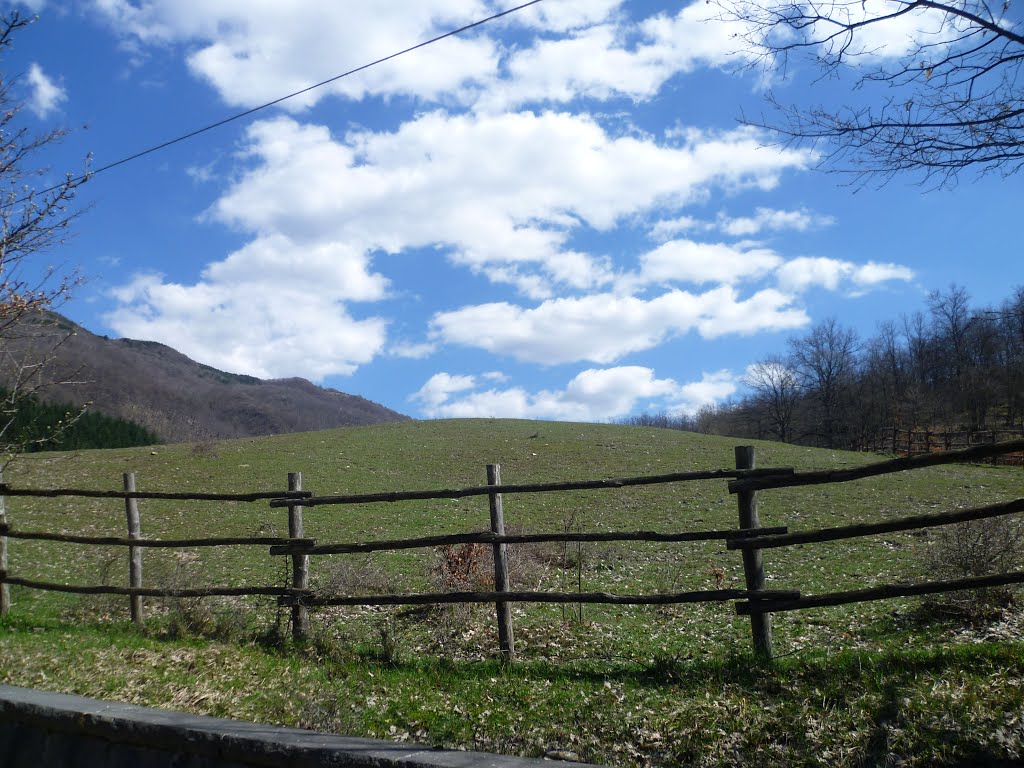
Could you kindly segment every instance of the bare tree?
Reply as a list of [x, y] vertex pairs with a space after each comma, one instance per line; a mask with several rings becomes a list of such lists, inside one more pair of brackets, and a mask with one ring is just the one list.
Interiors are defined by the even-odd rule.
[[[74, 210], [72, 204], [85, 176], [66, 175], [63, 181], [39, 193], [32, 186], [46, 172], [37, 161], [42, 152], [63, 138], [66, 132], [58, 128], [36, 134], [21, 121], [22, 104], [13, 95], [11, 80], [0, 75], [0, 367], [2, 394], [0, 401], [0, 450], [6, 453], [19, 444], [19, 437], [10, 432], [21, 403], [45, 383], [43, 372], [47, 363], [71, 330], [57, 325], [47, 312], [62, 306], [80, 280], [76, 274], [58, 274], [53, 268], [40, 270], [33, 258], [64, 242], [79, 211]], [[9, 49], [16, 33], [32, 22], [16, 11], [0, 14], [0, 54]]]
[[969, 167], [1011, 175], [1024, 164], [1024, 100], [1020, 91], [1024, 78], [1024, 39], [1020, 23], [1009, 14], [1010, 0], [991, 4], [983, 0], [743, 0], [717, 0], [724, 19], [739, 26], [738, 36], [748, 58], [785, 77], [793, 56], [805, 54], [821, 77], [847, 82], [852, 86], [843, 106], [784, 104], [772, 95], [768, 97], [778, 116], [746, 122], [778, 131], [792, 143], [820, 147], [838, 167], [884, 181], [901, 171], [918, 171], [939, 184], [954, 181], [959, 171]]
[[772, 427], [773, 434], [780, 442], [789, 442], [792, 436], [793, 415], [802, 390], [799, 377], [785, 362], [778, 358], [769, 358], [752, 365], [748, 370], [744, 382], [752, 390], [755, 407], [766, 415]]
[[852, 382], [857, 362], [858, 342], [856, 332], [841, 326], [833, 317], [814, 327], [806, 336], [790, 340], [792, 366], [799, 376], [810, 398], [817, 407], [817, 413], [813, 415], [812, 430], [819, 435], [825, 447], [834, 448], [843, 428], [842, 411], [846, 395]]

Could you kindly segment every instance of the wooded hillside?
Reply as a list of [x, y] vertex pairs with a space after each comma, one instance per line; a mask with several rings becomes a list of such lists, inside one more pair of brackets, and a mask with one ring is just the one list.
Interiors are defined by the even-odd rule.
[[[225, 372], [196, 362], [165, 345], [154, 342], [100, 337], [56, 314], [33, 318], [32, 323], [49, 323], [56, 334], [74, 332], [56, 348], [55, 356], [39, 372], [44, 384], [35, 394], [44, 402], [77, 405], [89, 404], [88, 411], [130, 421], [147, 429], [163, 441], [173, 442], [275, 434], [400, 421], [408, 417], [364, 398], [317, 386], [302, 378], [267, 380]], [[37, 332], [25, 335], [24, 343], [33, 343], [46, 336]]]
[[894, 430], [937, 433], [1024, 430], [1024, 287], [1017, 287], [1008, 298], [995, 307], [971, 307], [968, 291], [956, 285], [928, 294], [927, 310], [879, 322], [875, 336], [864, 339], [835, 319], [826, 320], [803, 335], [790, 338], [786, 355], [765, 358], [750, 366], [746, 372], [747, 395], [735, 401], [704, 409], [693, 416], [645, 415], [627, 421], [640, 425], [667, 426], [716, 434], [769, 439], [814, 446], [859, 450], [872, 449], [890, 440]]

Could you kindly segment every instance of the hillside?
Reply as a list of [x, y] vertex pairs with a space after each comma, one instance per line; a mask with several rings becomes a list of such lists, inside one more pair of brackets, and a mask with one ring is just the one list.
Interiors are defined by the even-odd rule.
[[[267, 380], [224, 372], [201, 364], [158, 342], [101, 337], [57, 315], [48, 317], [61, 329], [75, 331], [58, 349], [43, 373], [49, 381], [74, 381], [46, 387], [42, 394], [46, 401], [77, 404], [91, 403], [90, 410], [137, 423], [169, 442], [277, 434], [400, 421], [408, 417], [361, 397], [318, 386], [302, 378]], [[39, 334], [25, 334], [22, 344], [39, 343]]]

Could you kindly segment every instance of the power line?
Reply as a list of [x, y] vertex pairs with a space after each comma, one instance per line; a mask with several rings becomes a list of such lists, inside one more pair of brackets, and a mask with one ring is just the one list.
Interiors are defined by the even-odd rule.
[[156, 152], [293, 98], [416, 50], [467, 31], [542, 2], [542, 0], [531, 0], [445, 33], [302, 89], [218, 121], [105, 165], [95, 170], [79, 176], [70, 178], [63, 183], [52, 186], [39, 192], [34, 192], [14, 201], [12, 206], [24, 202], [37, 195], [44, 195], [52, 191], [71, 185], [78, 185], [98, 174]]

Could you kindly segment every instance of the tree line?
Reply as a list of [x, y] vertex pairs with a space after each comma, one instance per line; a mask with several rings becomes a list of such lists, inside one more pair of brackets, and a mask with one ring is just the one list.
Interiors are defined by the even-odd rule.
[[788, 340], [786, 354], [763, 358], [749, 367], [744, 378], [746, 393], [737, 399], [702, 409], [693, 415], [643, 414], [626, 419], [623, 423], [683, 429], [731, 436], [774, 440], [817, 447], [862, 450], [879, 445], [893, 429], [943, 431], [1024, 430], [1024, 285], [995, 307], [971, 308], [968, 291], [955, 284], [945, 291], [934, 291], [927, 296], [926, 310], [879, 323], [875, 335], [865, 339], [831, 318]]
[[11, 397], [10, 393], [0, 392], [3, 401], [2, 412], [6, 427], [3, 436], [5, 443], [20, 452], [32, 452], [62, 450], [81, 450], [97, 448], [118, 448], [151, 445], [160, 442], [158, 437], [138, 424], [66, 404], [43, 402], [34, 397]]

